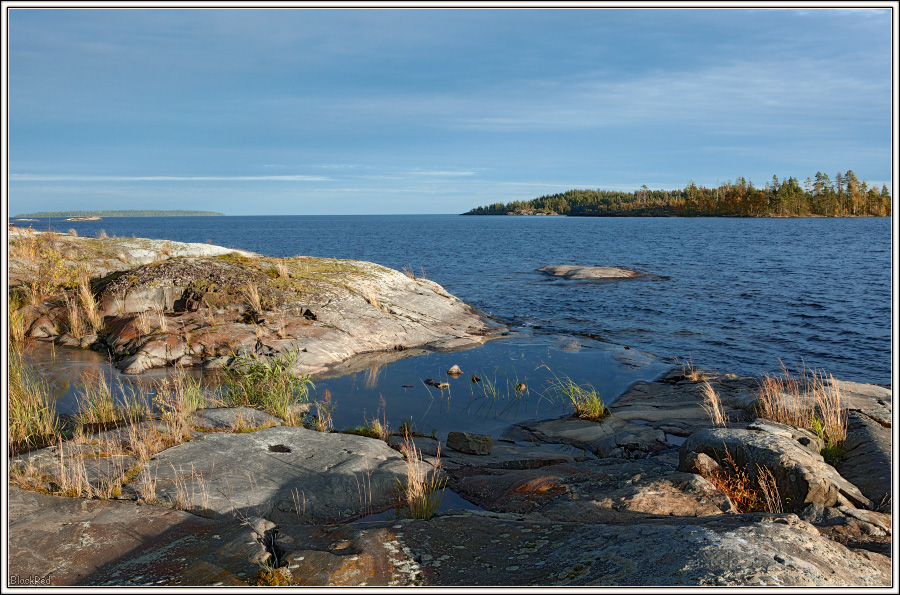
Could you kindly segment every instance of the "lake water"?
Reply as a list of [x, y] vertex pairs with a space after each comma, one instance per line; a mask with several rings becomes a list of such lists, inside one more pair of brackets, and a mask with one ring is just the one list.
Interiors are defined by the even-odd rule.
[[[382, 395], [390, 418], [418, 415], [397, 396], [400, 385], [417, 387], [399, 390], [423, 400], [421, 379], [459, 363], [466, 375], [447, 391], [430, 390], [432, 409], [444, 400], [476, 402], [480, 388], [467, 380], [470, 374], [530, 377], [529, 382], [546, 383], [549, 371], [589, 382], [612, 397], [637, 379], [654, 377], [674, 358], [693, 361], [694, 366], [747, 375], [778, 370], [780, 357], [789, 368], [816, 367], [843, 379], [882, 384], [891, 383], [891, 219], [594, 218], [427, 215], [405, 216], [321, 216], [113, 218], [98, 222], [50, 222], [58, 230], [76, 229], [82, 235], [92, 235], [102, 228], [110, 235], [146, 237], [231, 246], [273, 256], [307, 255], [368, 260], [396, 269], [406, 268], [437, 282], [459, 298], [499, 319], [513, 330], [512, 338], [459, 354], [431, 354], [397, 362], [363, 378], [358, 375], [317, 384], [317, 390], [330, 389], [340, 406], [350, 409], [356, 392], [367, 394], [365, 404], [353, 403], [353, 416], [375, 416]], [[620, 266], [648, 273], [636, 279], [596, 281], [557, 281], [536, 270], [550, 264]], [[537, 415], [548, 416], [535, 389], [530, 400], [517, 399], [515, 407], [534, 407]], [[419, 430], [430, 431], [435, 420], [425, 417]], [[47, 221], [32, 224], [46, 230]]]

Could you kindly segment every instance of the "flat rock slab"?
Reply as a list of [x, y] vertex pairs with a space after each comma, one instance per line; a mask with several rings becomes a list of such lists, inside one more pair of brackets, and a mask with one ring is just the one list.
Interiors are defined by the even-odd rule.
[[[892, 393], [891, 389], [876, 385], [859, 383], [834, 379], [834, 383], [840, 391], [843, 406], [864, 414], [887, 428], [891, 428], [892, 418]], [[831, 383], [830, 377], [827, 382]]]
[[229, 532], [240, 538], [238, 550], [229, 552], [227, 569], [200, 562], [196, 555], [189, 559], [174, 552], [180, 547], [188, 546], [207, 551], [206, 555], [224, 553], [221, 531], [215, 522], [186, 513], [162, 507], [137, 504], [132, 502], [89, 500], [51, 496], [10, 487], [8, 492], [9, 528], [9, 574], [21, 577], [40, 577], [47, 582], [42, 586], [92, 585], [109, 584], [155, 586], [161, 580], [170, 584], [190, 584], [188, 567], [205, 568], [209, 571], [196, 584], [241, 584], [240, 572], [249, 579], [258, 568], [247, 560], [259, 549], [259, 544], [246, 545], [253, 540], [249, 529], [233, 522]]
[[279, 426], [240, 434], [209, 433], [196, 440], [165, 450], [147, 463], [133, 486], [155, 481], [157, 498], [162, 501], [182, 501], [182, 508], [213, 517], [264, 517], [276, 523], [308, 523], [337, 521], [388, 508], [396, 501], [398, 484], [407, 477], [406, 459], [382, 441], [353, 435], [322, 433], [298, 427]]
[[757, 379], [702, 372], [693, 380], [685, 378], [681, 371], [674, 370], [655, 382], [638, 382], [611, 404], [608, 409], [617, 417], [643, 423], [671, 435], [685, 437], [704, 428], [712, 427], [709, 416], [703, 408], [704, 398], [701, 392], [705, 382], [709, 383], [720, 397], [725, 415], [730, 419], [736, 421], [749, 418], [747, 411], [756, 400]]
[[[424, 456], [435, 457], [440, 449], [441, 465], [447, 470], [459, 467], [472, 467], [500, 469], [533, 469], [555, 464], [582, 460], [589, 455], [588, 451], [565, 445], [558, 445], [535, 443], [516, 443], [503, 440], [494, 441], [490, 455], [473, 455], [450, 449], [437, 440], [429, 437], [418, 436], [411, 438], [417, 450]], [[394, 447], [401, 447], [405, 440], [393, 435], [390, 441]]]
[[529, 469], [466, 468], [448, 468], [451, 488], [457, 493], [491, 511], [514, 513], [538, 513], [542, 518], [568, 522], [577, 519], [581, 522], [622, 522], [648, 516], [705, 516], [736, 512], [727, 497], [705, 479], [695, 474], [675, 472], [671, 463], [653, 458], [640, 460], [604, 459], [564, 463]]
[[666, 442], [666, 437], [662, 431], [649, 426], [636, 424], [612, 414], [600, 422], [595, 422], [574, 417], [567, 417], [545, 421], [520, 423], [516, 426], [525, 430], [536, 439], [542, 442], [567, 444], [588, 450], [601, 457], [616, 456], [622, 457], [633, 456], [635, 452], [643, 453], [638, 456], [671, 448]]
[[626, 524], [578, 524], [531, 520], [526, 517], [474, 511], [437, 517], [429, 521], [403, 521], [393, 532], [394, 539], [415, 562], [422, 584], [447, 586], [502, 585], [580, 586], [816, 586], [885, 586], [890, 584], [890, 558], [876, 554], [858, 553], [820, 536], [817, 530], [794, 515], [734, 515], [684, 519], [672, 518]]
[[216, 430], [254, 429], [282, 425], [282, 419], [256, 409], [245, 407], [236, 407], [234, 408], [216, 408], [202, 409], [193, 413], [191, 417], [191, 424], [197, 429]]
[[633, 278], [641, 275], [643, 273], [617, 267], [580, 266], [574, 265], [553, 265], [540, 268], [537, 270], [549, 275], [569, 280], [587, 280], [602, 279]]

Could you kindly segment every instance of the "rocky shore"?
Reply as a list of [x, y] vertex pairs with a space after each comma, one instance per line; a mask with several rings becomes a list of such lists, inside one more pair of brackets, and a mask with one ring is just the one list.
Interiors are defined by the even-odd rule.
[[[250, 408], [200, 408], [178, 424], [184, 439], [141, 460], [135, 453], [140, 436], [161, 436], [173, 422], [164, 414], [129, 426], [99, 428], [73, 439], [11, 457], [8, 493], [8, 582], [36, 579], [44, 586], [229, 586], [288, 584], [298, 586], [791, 586], [892, 587], [892, 392], [883, 387], [826, 379], [827, 389], [838, 390], [849, 421], [844, 453], [826, 463], [820, 434], [759, 417], [760, 379], [679, 368], [652, 382], [638, 382], [614, 401], [601, 422], [571, 416], [518, 424], [493, 437], [452, 432], [445, 442], [423, 435], [370, 437], [314, 430]], [[479, 344], [503, 331], [434, 283], [369, 263], [306, 258], [274, 259], [222, 247], [149, 240], [81, 238], [56, 234], [41, 248], [58, 255], [56, 272], [87, 266], [101, 321], [95, 333], [71, 333], [71, 292], [21, 306], [24, 327], [33, 339], [108, 350], [126, 373], [172, 364], [227, 366], [232, 352], [243, 350], [262, 356], [299, 351], [302, 369], [326, 374], [363, 357], [398, 357], [415, 349], [455, 349]], [[445, 506], [427, 520], [406, 515], [401, 489], [414, 475], [445, 480], [447, 489], [467, 502], [466, 508]], [[27, 238], [11, 234], [10, 285], [14, 293], [47, 272], [45, 259], [29, 258]], [[721, 398], [723, 422], [712, 423], [705, 394], [711, 389]], [[93, 497], [64, 495], [77, 476]], [[766, 495], [758, 490], [763, 477], [772, 477]]]
[[[889, 586], [891, 582], [891, 392], [881, 387], [838, 382], [852, 421], [846, 454], [836, 468], [824, 462], [812, 432], [747, 416], [757, 391], [757, 379], [707, 373], [694, 381], [675, 370], [653, 383], [637, 383], [610, 407], [611, 414], [600, 423], [569, 417], [515, 426], [500, 437], [451, 441], [459, 451], [424, 435], [413, 438], [428, 470], [445, 474], [451, 489], [477, 507], [441, 510], [429, 520], [369, 514], [397, 506], [397, 487], [408, 472], [398, 437], [383, 440], [279, 425], [281, 420], [236, 409], [195, 412], [192, 441], [161, 451], [128, 480], [120, 494], [108, 499], [65, 498], [9, 487], [10, 573], [46, 576], [55, 585], [224, 585], [271, 584], [273, 568], [284, 584], [304, 585], [829, 586]], [[763, 464], [773, 471], [784, 512], [741, 512], [715, 482], [716, 469], [729, 463], [723, 445], [743, 469]], [[14, 458], [12, 468], [29, 464], [50, 482], [71, 454], [52, 447]], [[703, 408], [702, 385], [707, 382], [721, 393], [730, 421], [725, 428], [713, 428]], [[132, 460], [119, 465], [99, 464], [92, 471], [96, 479], [111, 469], [131, 469]], [[159, 504], [148, 504], [139, 494], [149, 480], [154, 486]], [[109, 442], [99, 433], [81, 449]], [[241, 432], [228, 431], [239, 414], [244, 421]]]
[[32, 298], [17, 311], [26, 336], [71, 347], [91, 348], [109, 353], [120, 370], [131, 375], [162, 366], [191, 365], [215, 368], [227, 366], [238, 351], [266, 357], [297, 351], [296, 368], [315, 375], [353, 370], [353, 358], [366, 353], [363, 367], [394, 361], [410, 349], [453, 350], [477, 346], [506, 330], [449, 293], [437, 283], [367, 262], [306, 257], [270, 258], [240, 250], [209, 245], [134, 238], [92, 238], [10, 229], [9, 281], [12, 292], [55, 281], [74, 288], [79, 274], [89, 277], [98, 327], [75, 328], [71, 304], [78, 304], [85, 319], [88, 315], [75, 290]]

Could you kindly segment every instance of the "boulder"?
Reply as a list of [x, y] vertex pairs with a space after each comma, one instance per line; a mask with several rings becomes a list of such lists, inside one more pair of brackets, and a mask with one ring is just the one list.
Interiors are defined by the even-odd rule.
[[458, 365], [453, 365], [447, 372], [448, 375], [455, 378], [461, 376], [462, 372]]
[[691, 466], [692, 453], [704, 453], [725, 467], [725, 459], [730, 456], [738, 468], [746, 470], [751, 477], [756, 475], [756, 465], [768, 468], [773, 474], [786, 511], [799, 512], [812, 502], [818, 502], [826, 506], [835, 506], [842, 496], [858, 507], [871, 508], [873, 504], [854, 485], [845, 479], [819, 455], [814, 453], [794, 439], [782, 434], [756, 430], [716, 428], [703, 430], [689, 437], [681, 447], [679, 471], [694, 472]]
[[493, 440], [491, 436], [464, 432], [449, 432], [447, 440], [447, 447], [463, 453], [475, 455], [490, 455], [493, 444]]
[[885, 427], [873, 419], [859, 412], [851, 411], [848, 417], [848, 434], [844, 445], [846, 452], [836, 466], [841, 475], [858, 487], [863, 494], [877, 505], [882, 512], [889, 512], [892, 495], [892, 432], [890, 427]]

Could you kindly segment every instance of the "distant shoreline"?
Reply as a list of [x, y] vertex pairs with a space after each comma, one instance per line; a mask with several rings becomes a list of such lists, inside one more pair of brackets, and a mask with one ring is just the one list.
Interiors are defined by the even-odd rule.
[[224, 213], [206, 211], [184, 210], [97, 210], [93, 211], [77, 211], [45, 212], [27, 213], [14, 215], [11, 219], [24, 218], [70, 217], [150, 217], [173, 216], [225, 216]]

